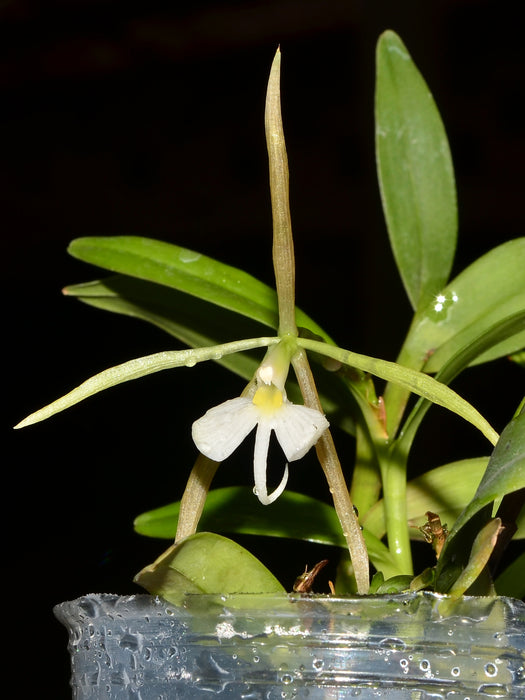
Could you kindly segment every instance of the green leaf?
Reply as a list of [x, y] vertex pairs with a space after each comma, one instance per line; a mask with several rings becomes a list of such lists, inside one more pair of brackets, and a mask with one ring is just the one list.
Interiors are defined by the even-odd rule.
[[210, 533], [197, 533], [172, 546], [153, 563], [137, 574], [134, 580], [152, 594], [161, 596], [173, 604], [181, 604], [187, 593], [225, 594], [242, 593], [285, 593], [285, 589], [264, 565], [249, 552], [238, 544], [222, 536]]
[[444, 126], [429, 89], [400, 38], [393, 31], [386, 31], [379, 38], [376, 57], [377, 65], [375, 107], [377, 168], [383, 208], [393, 253], [408, 296], [414, 309], [421, 308], [444, 284], [449, 276], [455, 251], [457, 232], [457, 208], [453, 166]]
[[[248, 338], [263, 335], [266, 331], [266, 327], [231, 311], [213, 305], [200, 299], [170, 288], [124, 275], [115, 275], [103, 280], [68, 286], [63, 291], [66, 296], [71, 296], [88, 305], [107, 311], [139, 319], [154, 325], [191, 348], [217, 345], [227, 342], [233, 338]], [[260, 352], [253, 355], [246, 353], [237, 353], [223, 356], [215, 361], [231, 371], [248, 380], [252, 377], [261, 361]]]
[[[437, 566], [437, 576], [438, 582], [447, 578], [446, 570], [452, 560], [458, 557], [457, 551], [465, 549], [461, 543], [467, 539], [465, 534], [476, 520], [478, 513], [490, 512], [493, 503], [507, 494], [525, 488], [525, 409], [505, 427], [491, 456], [485, 472], [473, 498], [457, 519], [448, 537]], [[457, 538], [461, 544], [455, 543]]]
[[33, 413], [16, 425], [15, 429], [23, 428], [48, 418], [55, 414], [72, 406], [81, 401], [113, 386], [160, 371], [182, 366], [192, 367], [198, 362], [215, 359], [222, 355], [260, 347], [264, 347], [279, 342], [279, 337], [243, 340], [210, 347], [176, 351], [169, 351], [161, 352], [135, 359], [107, 369], [91, 377], [62, 397]]
[[[345, 539], [342, 534], [340, 524], [333, 507], [318, 500], [292, 491], [286, 490], [269, 508], [253, 498], [253, 493], [251, 487], [237, 486], [214, 489], [208, 493], [205, 508], [199, 523], [199, 530], [242, 534], [263, 535], [273, 537], [285, 537], [319, 543], [346, 547]], [[134, 528], [138, 533], [146, 536], [173, 539], [176, 531], [180, 502], [175, 502], [140, 515], [134, 521]]]
[[486, 505], [493, 502], [514, 491], [525, 488], [525, 410], [518, 414], [505, 428], [491, 456], [485, 472], [473, 499], [457, 520], [450, 534], [449, 539], [477, 512]]
[[437, 372], [458, 352], [468, 347], [491, 329], [495, 329], [507, 319], [515, 318], [518, 324], [510, 337], [505, 337], [498, 343], [496, 338], [488, 348], [473, 356], [469, 364], [478, 364], [519, 351], [525, 347], [525, 267], [525, 238], [519, 238], [507, 242], [493, 249], [470, 265], [432, 299], [424, 310], [417, 314], [406, 340], [404, 351], [419, 358], [419, 367], [424, 366], [425, 372]]
[[411, 583], [412, 578], [408, 575], [399, 575], [393, 576], [385, 580], [385, 578], [382, 572], [376, 572], [371, 580], [368, 595], [393, 595], [407, 590]]
[[[217, 489], [209, 491], [203, 513], [199, 522], [199, 530], [214, 531], [235, 534], [246, 534], [295, 539], [335, 546], [346, 549], [347, 545], [335, 509], [331, 506], [311, 497], [287, 490], [270, 506], [263, 506], [253, 497], [252, 488], [236, 486]], [[145, 536], [174, 539], [180, 507], [180, 502], [176, 502], [139, 515], [134, 522], [135, 531]], [[386, 546], [377, 538], [365, 530], [364, 535], [370, 558], [376, 568], [381, 569], [388, 576], [398, 573], [397, 567]]]
[[[127, 275], [175, 289], [244, 316], [274, 329], [278, 329], [277, 299], [275, 290], [243, 271], [191, 250], [153, 239], [131, 236], [111, 237], [84, 237], [72, 241], [67, 250], [71, 255], [84, 261], [111, 271]], [[297, 325], [306, 328], [331, 343], [325, 332], [311, 319], [297, 309]]]
[[480, 531], [474, 540], [467, 565], [447, 592], [452, 598], [458, 598], [463, 595], [468, 591], [472, 591], [472, 587], [478, 579], [484, 570], [488, 562], [496, 544], [498, 536], [502, 528], [500, 518], [494, 518], [487, 523]]

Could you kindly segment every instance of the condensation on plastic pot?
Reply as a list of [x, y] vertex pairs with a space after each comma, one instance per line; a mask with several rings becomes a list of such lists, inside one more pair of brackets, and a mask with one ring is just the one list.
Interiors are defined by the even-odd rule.
[[73, 697], [106, 700], [167, 700], [215, 696], [253, 700], [302, 699], [315, 700], [388, 698], [394, 700], [461, 700], [498, 697], [525, 698], [525, 604], [512, 599], [464, 598], [444, 617], [439, 610], [444, 598], [427, 592], [395, 596], [337, 599], [324, 596], [276, 595], [188, 596], [183, 606], [177, 608], [160, 599], [144, 595], [121, 597], [107, 594], [91, 595], [58, 605], [54, 613], [69, 631]]

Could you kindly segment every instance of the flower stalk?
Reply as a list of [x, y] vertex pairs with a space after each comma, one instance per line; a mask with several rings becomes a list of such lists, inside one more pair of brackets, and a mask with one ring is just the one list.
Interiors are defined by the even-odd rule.
[[[295, 262], [289, 200], [289, 172], [281, 112], [280, 89], [280, 70], [281, 56], [279, 48], [272, 64], [267, 93], [265, 116], [265, 126], [268, 151], [273, 224], [273, 258], [279, 309], [279, 336], [298, 336], [295, 318]], [[362, 594], [367, 593], [369, 586], [369, 561], [365, 543], [350, 497], [331, 434], [327, 427], [316, 443], [316, 451], [327, 480], [348, 546], [355, 573], [357, 591]], [[292, 357], [292, 362], [306, 406], [311, 410], [323, 412], [305, 351], [298, 349]]]
[[176, 543], [188, 536], [195, 534], [201, 516], [203, 511], [207, 495], [216, 472], [220, 463], [213, 460], [200, 453], [189, 476], [181, 502], [175, 540]]
[[[316, 450], [319, 461], [323, 469], [348, 548], [353, 567], [357, 590], [358, 594], [367, 594], [369, 587], [369, 558], [363, 535], [348, 489], [330, 430], [327, 429], [316, 444]], [[299, 350], [293, 358], [292, 363], [306, 406], [321, 410], [321, 406], [314, 380], [305, 351]]]
[[279, 313], [279, 333], [281, 337], [287, 334], [297, 335], [295, 316], [295, 262], [289, 199], [289, 169], [281, 113], [280, 88], [280, 74], [281, 54], [278, 48], [273, 61], [268, 84], [265, 111], [265, 128], [269, 162], [269, 173], [273, 227], [273, 257]]

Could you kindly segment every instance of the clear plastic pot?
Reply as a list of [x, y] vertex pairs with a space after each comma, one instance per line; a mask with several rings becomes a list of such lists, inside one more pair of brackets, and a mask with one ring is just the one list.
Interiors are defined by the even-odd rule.
[[216, 696], [252, 700], [377, 698], [384, 697], [393, 700], [471, 700], [488, 697], [525, 698], [525, 604], [512, 599], [464, 598], [453, 604], [446, 598], [427, 593], [403, 595], [339, 599], [322, 596], [189, 595], [180, 608], [146, 594], [126, 597], [104, 594], [87, 596], [55, 606], [56, 617], [69, 629], [73, 698], [164, 700]]

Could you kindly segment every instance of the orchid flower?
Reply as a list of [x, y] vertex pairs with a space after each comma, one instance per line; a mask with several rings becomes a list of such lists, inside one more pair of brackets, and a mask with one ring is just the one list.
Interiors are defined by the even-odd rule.
[[234, 398], [208, 410], [205, 415], [192, 424], [192, 437], [200, 452], [214, 461], [221, 461], [230, 456], [253, 429], [257, 426], [254, 453], [254, 492], [262, 504], [267, 505], [276, 500], [284, 490], [288, 479], [288, 465], [286, 465], [280, 485], [268, 495], [266, 479], [267, 457], [272, 429], [288, 461], [301, 459], [317, 441], [329, 425], [324, 415], [317, 410], [293, 403], [287, 399], [284, 384], [290, 362], [279, 362], [279, 346], [274, 346], [257, 371], [253, 395]]

